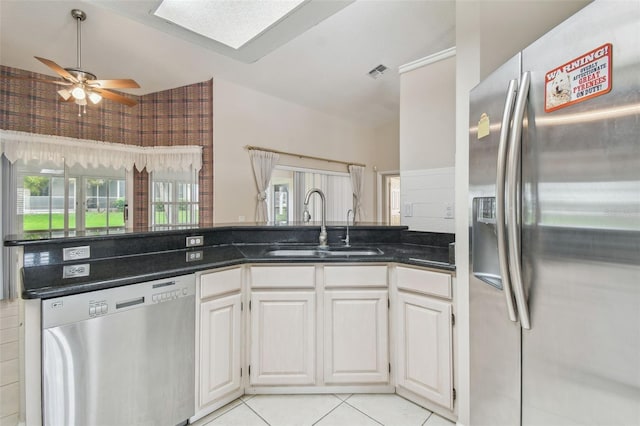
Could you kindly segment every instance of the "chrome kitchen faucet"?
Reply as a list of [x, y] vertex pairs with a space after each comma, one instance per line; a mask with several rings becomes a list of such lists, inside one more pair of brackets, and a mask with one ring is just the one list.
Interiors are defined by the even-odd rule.
[[327, 247], [326, 214], [326, 210], [325, 195], [320, 189], [316, 188], [311, 188], [307, 193], [305, 197], [304, 206], [304, 222], [309, 222], [311, 218], [308, 208], [310, 197], [313, 193], [317, 193], [321, 197], [322, 208], [321, 229], [319, 237], [319, 245], [322, 249]]
[[349, 215], [352, 214], [354, 219], [354, 226], [355, 224], [355, 215], [352, 209], [347, 210], [346, 229], [346, 235], [344, 239], [342, 240], [345, 244], [345, 247], [350, 247], [349, 227]]

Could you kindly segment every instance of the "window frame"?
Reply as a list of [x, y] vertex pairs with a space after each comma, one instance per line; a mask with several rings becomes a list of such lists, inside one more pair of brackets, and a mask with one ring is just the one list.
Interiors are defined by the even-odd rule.
[[[49, 224], [48, 229], [24, 229], [24, 220], [25, 212], [23, 204], [22, 214], [18, 214], [17, 206], [15, 211], [11, 209], [11, 214], [14, 218], [13, 229], [8, 232], [22, 234], [30, 234], [47, 232], [53, 234], [62, 234], [66, 235], [70, 233], [87, 231], [92, 232], [104, 230], [111, 231], [123, 231], [127, 226], [127, 216], [126, 212], [128, 183], [130, 179], [130, 172], [123, 168], [118, 170], [105, 168], [96, 170], [79, 167], [69, 167], [66, 163], [62, 166], [52, 166], [48, 170], [47, 165], [18, 162], [9, 165], [10, 173], [15, 173], [15, 182], [7, 184], [12, 186], [3, 188], [14, 192], [17, 205], [24, 201], [24, 178], [28, 176], [40, 176], [49, 178], [49, 202], [48, 206]], [[89, 179], [103, 179], [108, 182], [113, 181], [122, 181], [124, 193], [123, 225], [109, 226], [109, 217], [112, 213], [108, 207], [106, 217], [106, 226], [86, 227], [86, 220], [87, 209], [84, 184]], [[53, 228], [53, 204], [52, 200], [54, 196], [51, 185], [54, 178], [63, 179], [63, 200], [62, 204], [63, 224], [61, 228]], [[70, 226], [70, 216], [74, 214], [74, 227]], [[72, 194], [71, 185], [75, 190]]]
[[[199, 209], [199, 188], [198, 173], [192, 169], [188, 172], [153, 172], [149, 173], [149, 223], [151, 227], [177, 227], [194, 226], [199, 225], [200, 212]], [[170, 185], [169, 196], [169, 200], [162, 200], [156, 201], [156, 183], [166, 183]], [[159, 205], [163, 206], [162, 212], [164, 212], [167, 219], [167, 223], [156, 223], [157, 209]], [[182, 184], [188, 186], [189, 200], [180, 199], [180, 188]], [[180, 222], [181, 211], [187, 211], [186, 216], [191, 219], [187, 222]], [[180, 208], [186, 205], [185, 209]]]
[[[346, 213], [349, 208], [353, 210], [353, 191], [349, 172], [343, 172], [313, 168], [284, 165], [277, 165], [274, 170], [288, 171], [292, 173], [291, 178], [292, 185], [289, 189], [289, 198], [288, 202], [289, 216], [289, 221], [298, 222], [303, 222], [304, 198], [308, 190], [314, 187], [320, 188], [325, 194], [327, 203], [332, 201], [336, 201], [333, 193], [329, 190], [328, 185], [329, 177], [338, 177], [344, 179], [343, 190], [348, 190], [349, 197], [348, 208], [343, 211], [334, 212], [329, 207], [327, 210], [327, 221], [339, 221], [346, 220]], [[267, 191], [268, 221], [274, 223], [273, 186], [274, 188], [273, 175], [269, 183]], [[321, 207], [319, 197], [312, 197], [309, 203], [309, 207], [312, 217], [311, 221], [320, 221], [321, 215]], [[308, 183], [300, 178], [308, 175], [306, 174], [320, 175], [321, 183]], [[301, 183], [303, 187], [300, 188]]]

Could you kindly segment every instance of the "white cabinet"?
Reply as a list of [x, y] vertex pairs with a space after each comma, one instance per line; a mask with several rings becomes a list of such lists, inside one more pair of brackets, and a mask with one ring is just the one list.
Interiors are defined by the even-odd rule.
[[323, 379], [326, 384], [387, 384], [389, 380], [388, 298], [388, 265], [325, 265], [323, 269], [324, 274], [323, 323]]
[[253, 291], [251, 295], [251, 340], [250, 363], [250, 385], [313, 385], [315, 381], [315, 360], [316, 356], [315, 333], [316, 322], [315, 291], [304, 290], [278, 291]]
[[[453, 350], [452, 303], [446, 298], [450, 298], [451, 277], [447, 274], [408, 268], [397, 267], [397, 285], [398, 289], [396, 305], [396, 340], [397, 386], [448, 409], [453, 410], [453, 379], [452, 356]], [[436, 294], [441, 297], [431, 297]]]
[[240, 374], [241, 348], [241, 297], [239, 293], [210, 300], [200, 304], [200, 360], [200, 406], [205, 406], [234, 391], [240, 390], [241, 384]]
[[397, 357], [398, 361], [397, 378], [397, 385], [405, 388], [444, 407], [452, 409], [452, 360], [451, 347], [452, 343], [451, 332], [451, 304], [425, 297], [408, 293], [400, 292], [398, 296], [399, 308], [398, 328], [397, 333], [398, 338]]
[[342, 384], [387, 383], [389, 378], [388, 341], [388, 290], [329, 290], [324, 293], [324, 381], [328, 384]]
[[[386, 265], [349, 265], [331, 266], [272, 265], [251, 267], [251, 321], [250, 386], [367, 385], [384, 385], [389, 383], [388, 311], [388, 282]], [[316, 288], [316, 276], [324, 278]]]
[[233, 268], [227, 270], [199, 273], [199, 302], [197, 331], [196, 388], [196, 419], [236, 398], [242, 394], [241, 372], [242, 354], [242, 290], [241, 268]]

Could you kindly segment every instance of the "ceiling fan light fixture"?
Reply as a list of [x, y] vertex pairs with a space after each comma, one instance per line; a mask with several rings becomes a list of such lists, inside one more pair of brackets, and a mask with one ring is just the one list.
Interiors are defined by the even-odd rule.
[[71, 94], [76, 100], [83, 100], [86, 98], [86, 94], [84, 89], [81, 85], [77, 85], [72, 89]]
[[97, 104], [102, 100], [102, 96], [99, 94], [95, 92], [89, 92], [88, 97], [92, 104]]
[[82, 11], [78, 9], [72, 9], [71, 16], [76, 20], [77, 26], [77, 62], [76, 67], [64, 68], [52, 61], [47, 59], [35, 56], [35, 58], [64, 79], [64, 82], [38, 79], [35, 81], [42, 81], [59, 85], [67, 86], [67, 88], [56, 91], [64, 101], [73, 102], [81, 107], [86, 107], [89, 100], [93, 105], [101, 102], [104, 94], [109, 100], [121, 103], [128, 106], [132, 106], [136, 105], [136, 101], [109, 90], [107, 89], [140, 88], [139, 84], [131, 79], [120, 79], [98, 80], [95, 74], [82, 69], [81, 56], [81, 22], [86, 20], [86, 14]]
[[70, 91], [66, 89], [62, 89], [57, 91], [57, 92], [66, 102], [72, 96]]

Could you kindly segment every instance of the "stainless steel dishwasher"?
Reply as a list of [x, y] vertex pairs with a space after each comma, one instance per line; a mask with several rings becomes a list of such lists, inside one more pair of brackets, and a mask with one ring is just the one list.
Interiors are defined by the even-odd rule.
[[45, 300], [42, 305], [43, 422], [45, 426], [80, 426], [183, 425], [194, 412], [195, 372], [195, 279], [194, 274]]

